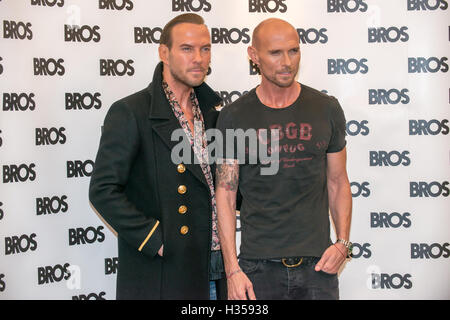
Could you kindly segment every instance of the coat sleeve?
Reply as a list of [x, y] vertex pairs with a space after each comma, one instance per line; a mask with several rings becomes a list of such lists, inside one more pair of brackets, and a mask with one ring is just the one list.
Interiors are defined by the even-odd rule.
[[145, 254], [151, 257], [155, 256], [162, 244], [162, 233], [159, 221], [146, 215], [135, 207], [127, 198], [125, 191], [131, 168], [140, 148], [140, 139], [136, 119], [131, 109], [126, 107], [126, 103], [122, 100], [113, 104], [106, 115], [99, 147], [89, 188], [89, 200], [95, 209], [118, 234], [123, 239], [130, 245]]

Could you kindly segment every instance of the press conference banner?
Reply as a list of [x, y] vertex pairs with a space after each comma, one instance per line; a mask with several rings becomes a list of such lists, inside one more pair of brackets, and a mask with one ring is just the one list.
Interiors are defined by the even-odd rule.
[[353, 199], [351, 238], [355, 246], [353, 258], [344, 265], [339, 274], [341, 299], [450, 299], [450, 224], [449, 183], [450, 176], [449, 123], [450, 94], [449, 63], [450, 18], [447, 0], [172, 0], [154, 1], [132, 0], [0, 0], [0, 299], [114, 299], [118, 257], [115, 234], [89, 204], [88, 189], [105, 115], [113, 102], [147, 86], [159, 61], [157, 50], [163, 25], [180, 13], [195, 12], [204, 17], [212, 38], [212, 61], [207, 81], [228, 104], [258, 84], [261, 76], [246, 54], [253, 30], [258, 23], [269, 17], [279, 17], [291, 23], [298, 31], [302, 56], [298, 81], [339, 98], [347, 119], [348, 171]]

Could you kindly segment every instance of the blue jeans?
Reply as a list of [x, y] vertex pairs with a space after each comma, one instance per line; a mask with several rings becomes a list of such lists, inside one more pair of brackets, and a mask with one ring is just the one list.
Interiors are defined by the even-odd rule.
[[217, 296], [216, 283], [215, 281], [210, 281], [210, 300], [217, 300]]
[[256, 298], [261, 300], [338, 300], [339, 296], [338, 279], [336, 274], [328, 274], [321, 271], [317, 272], [313, 269], [320, 258], [314, 257], [305, 257], [300, 265], [295, 267], [286, 267], [281, 261], [269, 260], [256, 260], [240, 259], [239, 264], [242, 270], [252, 282]]

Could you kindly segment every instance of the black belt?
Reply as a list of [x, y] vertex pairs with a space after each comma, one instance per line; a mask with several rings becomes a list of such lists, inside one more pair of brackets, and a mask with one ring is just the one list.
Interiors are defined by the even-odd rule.
[[289, 268], [292, 268], [297, 267], [303, 264], [304, 265], [309, 265], [317, 263], [320, 259], [321, 258], [315, 257], [290, 257], [292, 258], [272, 259], [268, 259], [268, 261], [281, 263], [285, 266]]

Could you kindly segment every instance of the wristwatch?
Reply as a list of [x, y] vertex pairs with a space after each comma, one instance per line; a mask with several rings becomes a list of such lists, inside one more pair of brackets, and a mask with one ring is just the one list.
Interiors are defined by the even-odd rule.
[[350, 258], [352, 255], [353, 244], [350, 241], [342, 239], [338, 239], [337, 238], [336, 243], [340, 243], [344, 245], [347, 249], [347, 257], [345, 258]]

